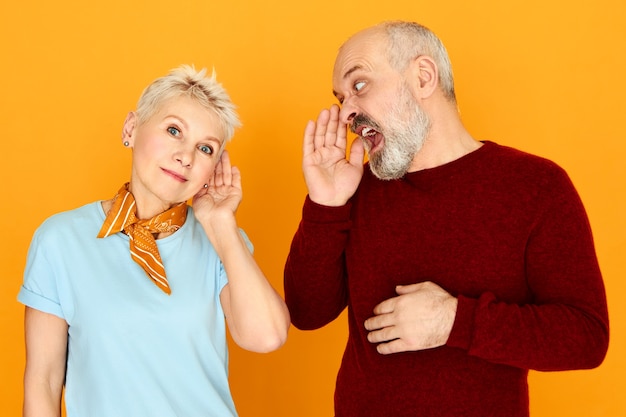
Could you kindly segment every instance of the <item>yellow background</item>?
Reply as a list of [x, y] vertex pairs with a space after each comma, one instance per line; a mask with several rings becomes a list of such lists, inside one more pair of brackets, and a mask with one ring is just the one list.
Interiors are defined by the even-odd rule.
[[[477, 139], [489, 139], [552, 159], [568, 170], [587, 208], [608, 293], [612, 331], [609, 354], [600, 369], [558, 373], [530, 373], [532, 416], [626, 416], [626, 301], [626, 195], [626, 131], [624, 125], [626, 82], [626, 6], [624, 0], [511, 0], [411, 0], [362, 1], [318, 0], [309, 2], [224, 0], [220, 1], [106, 0], [57, 2], [24, 0], [3, 2], [0, 6], [0, 109], [2, 202], [0, 209], [2, 288], [0, 295], [1, 354], [0, 359], [0, 416], [19, 416], [22, 397], [23, 342], [22, 307], [16, 300], [29, 242], [35, 228], [49, 215], [99, 199], [109, 198], [129, 176], [130, 152], [120, 145], [121, 123], [132, 108], [146, 83], [184, 62], [214, 68], [238, 107], [244, 124], [229, 147], [232, 157], [244, 174], [244, 199], [238, 218], [256, 246], [256, 257], [275, 287], [282, 292], [282, 268], [306, 192], [300, 169], [301, 136], [306, 121], [332, 102], [330, 76], [337, 46], [354, 31], [384, 19], [419, 20], [435, 31], [447, 46], [452, 59], [460, 108], [466, 125]], [[231, 381], [240, 416], [332, 416], [333, 384], [346, 337], [345, 316], [315, 333], [291, 330], [288, 342], [281, 350], [267, 355], [251, 354], [231, 345]]]

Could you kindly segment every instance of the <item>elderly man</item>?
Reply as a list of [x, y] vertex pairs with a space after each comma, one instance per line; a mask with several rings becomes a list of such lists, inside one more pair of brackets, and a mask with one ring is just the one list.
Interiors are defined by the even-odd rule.
[[[488, 141], [476, 141], [464, 127], [458, 113], [451, 67], [444, 45], [430, 30], [416, 23], [388, 22], [360, 31], [340, 48], [333, 71], [333, 92], [341, 105], [322, 110], [316, 122], [310, 121], [304, 133], [303, 170], [309, 192], [285, 268], [285, 296], [295, 327], [312, 330], [330, 323], [348, 306], [349, 337], [334, 391], [336, 417], [464, 416], [529, 416], [527, 376], [529, 369], [548, 371], [593, 368], [602, 363], [608, 347], [609, 331], [605, 292], [586, 213], [578, 195], [566, 173], [551, 161]], [[347, 151], [347, 127], [359, 136]], [[366, 150], [370, 161], [362, 164]]]

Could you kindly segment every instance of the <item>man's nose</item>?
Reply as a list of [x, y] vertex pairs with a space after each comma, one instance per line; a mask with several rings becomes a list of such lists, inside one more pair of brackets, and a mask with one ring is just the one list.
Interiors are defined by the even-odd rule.
[[342, 103], [339, 115], [339, 120], [347, 125], [351, 125], [353, 121], [357, 114], [357, 109], [354, 105], [352, 101], [348, 98]]

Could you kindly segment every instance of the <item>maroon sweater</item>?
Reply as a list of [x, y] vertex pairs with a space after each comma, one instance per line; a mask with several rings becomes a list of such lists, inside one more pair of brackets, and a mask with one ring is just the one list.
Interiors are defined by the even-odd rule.
[[[600, 365], [607, 351], [609, 335], [605, 293], [587, 217], [579, 197], [566, 173], [553, 162], [487, 141], [483, 147], [455, 161], [436, 168], [410, 173], [400, 180], [380, 181], [366, 168], [359, 189], [347, 206], [326, 208], [306, 199], [301, 222], [294, 238], [285, 269], [285, 296], [295, 327], [312, 330], [328, 324], [348, 306], [349, 338], [337, 379], [335, 402], [336, 417], [527, 416], [529, 412], [527, 378], [528, 369], [547, 371], [592, 368]], [[433, 281], [458, 298], [458, 311], [447, 345], [429, 350], [382, 355], [367, 341], [364, 323], [379, 302], [395, 296], [395, 285]]]

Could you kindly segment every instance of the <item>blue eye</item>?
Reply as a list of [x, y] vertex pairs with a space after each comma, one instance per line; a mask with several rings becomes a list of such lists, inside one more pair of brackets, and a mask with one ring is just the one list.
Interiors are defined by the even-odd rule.
[[176, 137], [180, 136], [180, 132], [181, 133], [179, 129], [173, 126], [171, 126], [167, 128], [168, 133]]
[[205, 145], [200, 145], [198, 148], [200, 151], [204, 153], [209, 155], [213, 154], [213, 149], [211, 146]]
[[359, 81], [354, 84], [354, 90], [358, 92], [359, 91], [364, 87], [366, 83], [363, 81]]

